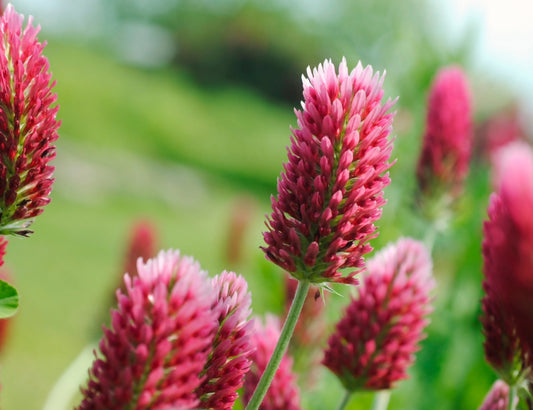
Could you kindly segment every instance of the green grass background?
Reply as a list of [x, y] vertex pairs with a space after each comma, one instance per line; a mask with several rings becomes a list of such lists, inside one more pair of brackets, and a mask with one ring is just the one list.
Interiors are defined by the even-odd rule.
[[[57, 86], [62, 124], [57, 144], [56, 177], [52, 202], [32, 226], [35, 232], [29, 239], [10, 238], [5, 261], [21, 294], [21, 307], [12, 324], [9, 340], [1, 356], [1, 404], [4, 409], [40, 409], [57, 378], [87, 344], [94, 341], [106, 305], [112, 296], [123, 261], [128, 232], [138, 218], [148, 219], [157, 226], [161, 248], [179, 248], [185, 254], [193, 255], [212, 276], [229, 267], [246, 276], [252, 292], [254, 313], [280, 312], [283, 305], [282, 272], [265, 261], [261, 251], [263, 224], [289, 142], [289, 125], [296, 125], [292, 108], [271, 103], [244, 89], [219, 87], [210, 89], [199, 88], [184, 73], [168, 70], [144, 70], [121, 65], [105, 54], [83, 46], [50, 40], [46, 50]], [[448, 233], [438, 238], [434, 251], [436, 276], [439, 284], [435, 297], [436, 310], [409, 380], [401, 383], [392, 395], [391, 409], [476, 409], [495, 377], [484, 361], [479, 320], [481, 291], [481, 227], [489, 194], [488, 169], [476, 163], [468, 181], [459, 216]], [[415, 166], [423, 123], [425, 101], [410, 101], [408, 113], [400, 97], [398, 113], [391, 186], [386, 191], [388, 201], [379, 224], [381, 236], [372, 243], [377, 249], [404, 234], [422, 238], [425, 226], [411, 209]], [[253, 202], [253, 216], [246, 232], [242, 259], [236, 266], [227, 266], [226, 251], [230, 216], [241, 201]], [[312, 391], [302, 391], [305, 409], [336, 408], [342, 393], [339, 382], [325, 370], [322, 379]], [[344, 296], [330, 296], [326, 312], [332, 326], [348, 300], [349, 289], [337, 288]], [[353, 396], [349, 409], [367, 408], [372, 395]], [[394, 73], [389, 72], [384, 86], [395, 82]]]

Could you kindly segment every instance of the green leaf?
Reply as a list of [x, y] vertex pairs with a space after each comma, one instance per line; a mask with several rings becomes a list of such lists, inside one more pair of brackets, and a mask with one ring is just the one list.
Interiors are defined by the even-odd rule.
[[19, 296], [17, 290], [12, 286], [6, 282], [0, 279], [0, 318], [7, 318], [13, 316], [16, 312], [18, 308], [19, 304]]

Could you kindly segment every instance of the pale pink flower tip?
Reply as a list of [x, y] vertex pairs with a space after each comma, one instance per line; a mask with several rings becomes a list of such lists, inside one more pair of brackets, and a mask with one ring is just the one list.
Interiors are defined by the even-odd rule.
[[531, 296], [533, 292], [533, 261], [531, 250], [533, 246], [533, 169], [533, 151], [526, 144], [515, 142], [501, 149], [495, 165], [497, 192], [491, 196], [488, 211], [488, 218], [483, 227], [484, 288], [487, 293], [483, 300], [484, 315], [482, 321], [486, 338], [485, 343], [486, 359], [506, 382], [513, 383], [532, 365], [531, 360], [533, 356], [533, 314], [531, 310]]
[[[276, 345], [280, 335], [280, 324], [278, 318], [268, 314], [264, 327], [258, 320], [254, 320], [255, 326], [255, 330], [252, 337], [252, 343], [255, 347], [255, 351], [252, 356], [252, 366], [245, 379], [244, 388], [244, 404], [248, 403], [268, 363]], [[292, 370], [292, 358], [285, 354], [262, 403], [259, 408], [261, 410], [300, 410], [300, 396], [296, 381], [296, 376]]]
[[212, 285], [215, 292], [215, 300], [212, 308], [218, 318], [219, 328], [214, 340], [211, 354], [205, 368], [205, 379], [200, 387], [196, 391], [202, 402], [202, 408], [219, 410], [232, 409], [235, 401], [238, 397], [237, 390], [242, 387], [245, 375], [249, 369], [251, 364], [250, 357], [254, 349], [250, 339], [254, 324], [249, 319], [251, 312], [251, 295], [248, 291], [247, 283], [244, 279], [232, 272], [224, 272], [212, 279]]
[[23, 16], [18, 14], [9, 3], [0, 19], [0, 149], [2, 156], [0, 163], [0, 234], [14, 234], [26, 236], [32, 232], [27, 229], [35, 217], [43, 212], [43, 207], [50, 202], [49, 194], [52, 188], [54, 167], [48, 164], [55, 156], [55, 148], [52, 144], [58, 137], [57, 130], [59, 126], [56, 116], [58, 110], [56, 94], [52, 92], [51, 76], [47, 59], [41, 54], [45, 44], [38, 43], [37, 36], [40, 27], [33, 27], [31, 16], [27, 25], [23, 29]]
[[[393, 145], [388, 138], [392, 128], [393, 114], [387, 113], [395, 101], [382, 102], [384, 77], [369, 66], [363, 68], [360, 62], [350, 73], [343, 58], [337, 73], [331, 61], [327, 60], [317, 68], [307, 70], [308, 78], [303, 77], [303, 110], [296, 110], [298, 128], [292, 129], [291, 146], [288, 150], [288, 160], [278, 182], [278, 196], [272, 199], [273, 212], [267, 220], [268, 231], [264, 233], [266, 257], [286, 270], [297, 279], [316, 283], [329, 282], [356, 284], [354, 276], [364, 265], [363, 256], [371, 250], [368, 240], [378, 235], [374, 223], [381, 215], [381, 208], [384, 203], [383, 190], [390, 182], [387, 171], [391, 165], [389, 159]], [[340, 272], [345, 268], [357, 268], [347, 273]]]
[[138, 276], [132, 278], [126, 274], [124, 278], [126, 285], [126, 293], [117, 290], [118, 310], [113, 311], [111, 329], [104, 329], [104, 336], [100, 343], [101, 353], [93, 365], [88, 386], [83, 390], [84, 398], [79, 409], [98, 409], [117, 410], [126, 408], [137, 409], [196, 409], [200, 403], [195, 392], [204, 379], [201, 374], [207, 361], [218, 326], [217, 315], [212, 309], [214, 298], [210, 283], [206, 278], [206, 273], [200, 270], [199, 264], [189, 257], [182, 257], [178, 251], [166, 251], [144, 264], [139, 260]]
[[432, 265], [429, 253], [422, 243], [411, 239], [405, 238], [387, 247], [368, 261], [368, 272], [365, 273], [358, 298], [353, 299], [329, 340], [323, 363], [327, 367], [339, 378], [348, 391], [390, 389], [397, 381], [407, 378], [406, 370], [414, 361], [414, 354], [418, 349], [418, 343], [424, 336], [422, 332], [428, 321], [425, 317], [432, 311], [429, 294], [435, 284], [432, 274]]
[[438, 72], [431, 87], [428, 103], [426, 129], [417, 170], [417, 177], [419, 186], [422, 192], [429, 196], [446, 194], [455, 197], [461, 193], [463, 182], [468, 172], [473, 141], [472, 130], [471, 98], [467, 79], [460, 67], [445, 67]]
[[[483, 402], [479, 408], [479, 410], [507, 410], [509, 401], [509, 386], [505, 382], [501, 380], [497, 380], [492, 386], [490, 390], [487, 394]], [[518, 403], [518, 397], [515, 397], [515, 407]]]

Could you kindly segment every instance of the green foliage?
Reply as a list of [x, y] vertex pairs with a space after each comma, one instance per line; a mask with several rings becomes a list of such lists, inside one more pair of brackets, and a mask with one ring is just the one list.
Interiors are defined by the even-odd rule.
[[8, 318], [14, 315], [17, 311], [19, 304], [19, 296], [17, 290], [13, 286], [6, 282], [0, 279], [0, 319]]

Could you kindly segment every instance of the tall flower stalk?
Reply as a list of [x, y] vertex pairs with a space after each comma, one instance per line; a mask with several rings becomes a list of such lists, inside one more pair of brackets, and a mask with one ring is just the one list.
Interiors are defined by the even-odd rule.
[[390, 182], [387, 172], [391, 165], [389, 161], [393, 143], [388, 139], [392, 126], [393, 114], [388, 112], [395, 101], [382, 102], [384, 77], [369, 66], [364, 68], [360, 62], [350, 73], [344, 58], [337, 71], [331, 61], [327, 60], [316, 68], [307, 70], [308, 78], [303, 77], [303, 110], [295, 110], [298, 127], [292, 130], [291, 146], [288, 150], [288, 158], [278, 183], [278, 196], [272, 199], [273, 212], [267, 220], [267, 230], [264, 234], [266, 245], [263, 249], [267, 258], [289, 272], [299, 283], [276, 348], [249, 404], [248, 409], [258, 409], [287, 347], [311, 284], [327, 287], [328, 283], [356, 284], [355, 275], [364, 268], [364, 255], [372, 249], [367, 241], [378, 235], [374, 223], [381, 215], [381, 208], [384, 203], [383, 190]]
[[13, 234], [26, 236], [32, 233], [28, 228], [36, 216], [42, 213], [44, 206], [50, 202], [49, 195], [52, 187], [54, 166], [49, 165], [49, 161], [55, 157], [55, 148], [52, 144], [58, 137], [57, 130], [60, 124], [56, 117], [57, 112], [56, 95], [52, 90], [55, 83], [51, 82], [48, 60], [41, 54], [45, 44], [37, 42], [38, 27], [34, 27], [30, 16], [27, 26], [23, 28], [23, 16], [16, 13], [12, 5], [8, 4], [0, 20], [0, 212], [0, 235]]

